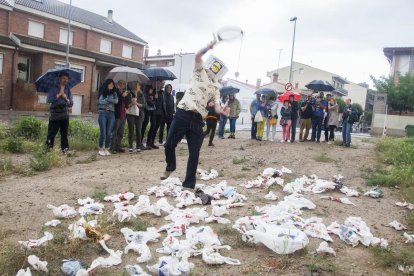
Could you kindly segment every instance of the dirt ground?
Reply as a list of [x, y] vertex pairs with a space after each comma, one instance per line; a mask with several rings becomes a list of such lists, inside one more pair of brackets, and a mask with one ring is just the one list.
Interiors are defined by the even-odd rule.
[[[119, 154], [108, 157], [98, 157], [97, 161], [87, 164], [74, 164], [26, 177], [11, 175], [0, 180], [0, 228], [3, 238], [14, 243], [19, 240], [42, 237], [43, 223], [54, 218], [52, 212], [46, 208], [47, 204], [59, 205], [64, 203], [77, 207], [76, 199], [80, 198], [91, 197], [99, 191], [105, 191], [107, 195], [129, 190], [138, 195], [146, 192], [147, 187], [160, 184], [159, 177], [165, 166], [163, 149], [142, 152], [142, 154]], [[373, 140], [354, 138], [354, 148], [345, 148], [333, 145], [309, 143], [287, 144], [251, 141], [247, 132], [239, 133], [236, 140], [215, 140], [215, 148], [207, 147], [207, 140], [203, 145], [198, 168], [209, 169], [214, 168], [220, 172], [220, 177], [210, 181], [200, 181], [200, 183], [214, 184], [226, 179], [229, 185], [237, 187], [238, 191], [248, 197], [247, 206], [231, 209], [229, 218], [234, 222], [238, 217], [251, 215], [255, 206], [262, 206], [270, 203], [263, 198], [267, 191], [262, 189], [246, 189], [238, 185], [253, 179], [267, 167], [280, 168], [284, 166], [293, 170], [293, 175], [285, 177], [285, 183], [303, 175], [315, 174], [324, 179], [331, 179], [334, 174], [343, 174], [345, 185], [363, 192], [369, 190], [362, 177], [367, 168], [376, 166]], [[374, 258], [369, 249], [361, 245], [354, 248], [344, 243], [336, 235], [331, 235], [334, 241], [331, 245], [337, 253], [336, 257], [317, 257], [314, 253], [321, 240], [313, 238], [304, 251], [288, 256], [278, 256], [262, 245], [249, 246], [240, 242], [236, 234], [227, 226], [216, 224], [209, 224], [225, 242], [233, 246], [232, 251], [222, 251], [223, 255], [239, 259], [243, 265], [239, 266], [222, 265], [218, 266], [209, 266], [203, 263], [199, 257], [194, 257], [189, 260], [196, 265], [192, 275], [346, 275], [394, 275], [396, 271], [383, 269]], [[314, 216], [322, 217], [326, 226], [335, 221], [342, 224], [348, 216], [360, 216], [366, 222], [374, 236], [387, 239], [393, 248], [397, 247], [405, 241], [401, 233], [387, 226], [390, 221], [397, 220], [404, 224], [405, 211], [394, 204], [400, 199], [396, 190], [384, 189], [384, 199], [374, 199], [363, 196], [350, 198], [357, 206], [347, 205], [319, 199], [319, 195], [306, 194], [306, 198], [312, 200], [317, 206], [316, 210], [304, 211], [303, 218]], [[110, 221], [111, 226], [106, 229], [113, 238], [108, 243], [109, 248], [123, 250], [125, 243], [119, 229], [123, 227], [122, 223]], [[130, 253], [123, 257], [123, 263], [118, 267], [101, 269], [94, 275], [123, 275], [125, 265], [134, 263], [137, 253]], [[178, 170], [171, 176], [184, 177], [187, 157], [187, 145], [181, 143], [177, 149]], [[71, 257], [79, 259], [88, 264], [99, 255], [107, 256], [96, 246], [86, 251], [78, 252], [74, 251]], [[159, 218], [151, 215], [144, 215], [139, 218], [153, 227], [158, 227], [166, 223], [163, 217]], [[47, 259], [52, 275], [59, 275], [60, 259], [51, 257]], [[147, 264], [153, 265], [161, 255], [154, 252], [167, 234], [163, 233], [159, 243], [150, 243], [154, 258]], [[67, 232], [67, 226], [76, 219], [68, 219], [51, 232]], [[285, 195], [279, 185], [270, 187], [281, 199]], [[113, 209], [112, 203], [105, 203], [105, 212], [109, 218]], [[78, 159], [84, 158], [91, 153], [77, 153]], [[328, 192], [323, 195], [345, 196], [336, 192]], [[24, 156], [12, 157], [24, 161]], [[319, 273], [309, 274], [309, 269]], [[325, 153], [327, 158], [318, 158]], [[134, 222], [125, 224], [130, 227]], [[151, 196], [151, 201], [155, 202], [155, 198]], [[169, 202], [174, 203], [170, 197]]]

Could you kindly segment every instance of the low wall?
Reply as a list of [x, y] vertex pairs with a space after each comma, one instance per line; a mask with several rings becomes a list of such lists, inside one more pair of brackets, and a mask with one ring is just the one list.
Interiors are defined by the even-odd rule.
[[[414, 117], [412, 116], [387, 115], [386, 122], [387, 135], [396, 136], [405, 136], [405, 127], [408, 125], [414, 125]], [[384, 123], [385, 118], [385, 114], [374, 114], [372, 121], [371, 134], [382, 134]]]

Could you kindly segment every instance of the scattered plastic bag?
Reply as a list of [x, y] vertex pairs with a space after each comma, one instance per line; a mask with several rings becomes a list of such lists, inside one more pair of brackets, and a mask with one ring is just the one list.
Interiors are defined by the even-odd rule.
[[226, 214], [229, 214], [229, 212], [227, 208], [225, 207], [227, 206], [217, 206], [217, 205], [212, 207], [212, 213], [211, 215], [213, 216], [220, 217]]
[[119, 222], [129, 221], [132, 217], [136, 218], [136, 215], [134, 211], [134, 206], [132, 205], [127, 205], [122, 207], [116, 208], [114, 210], [112, 216], [116, 216]]
[[121, 193], [112, 195], [104, 197], [104, 201], [117, 202], [125, 201], [129, 201], [133, 199], [135, 196], [135, 194], [131, 192], [123, 192]]
[[151, 276], [145, 272], [140, 266], [136, 264], [137, 265], [127, 265], [125, 268], [127, 272], [130, 276]]
[[78, 273], [78, 272], [83, 270], [84, 271], [86, 272], [86, 265], [82, 264], [80, 261], [73, 259], [63, 259], [61, 267], [61, 272], [66, 276], [79, 276]]
[[201, 198], [197, 197], [196, 197], [194, 193], [186, 190], [184, 190], [178, 194], [175, 200], [175, 201], [179, 202], [176, 205], [177, 208], [183, 208], [191, 205], [200, 204], [201, 206], [202, 202]]
[[53, 239], [53, 235], [49, 232], [45, 231], [43, 237], [39, 239], [35, 240], [22, 241], [18, 241], [19, 244], [22, 245], [23, 248], [30, 250], [38, 247], [44, 244], [48, 241]]
[[288, 183], [284, 186], [283, 191], [290, 194], [294, 193], [311, 192], [316, 194], [318, 193], [322, 193], [327, 191], [336, 189], [337, 185], [336, 183], [331, 181], [320, 179], [315, 175], [312, 175], [308, 177], [306, 176], [302, 176], [301, 178], [297, 178], [292, 182]]
[[190, 242], [190, 241], [185, 239], [183, 240], [179, 240], [173, 236], [169, 235], [163, 240], [162, 244], [163, 248], [158, 248], [157, 247], [156, 252], [162, 254], [174, 255], [175, 256], [180, 257], [184, 254], [182, 253], [187, 253], [191, 256], [193, 256], [196, 252], [197, 247]]
[[383, 192], [379, 186], [376, 186], [374, 187], [369, 191], [363, 194], [366, 196], [369, 196], [373, 198], [382, 198], [383, 196]]
[[46, 206], [48, 207], [46, 208], [52, 209], [54, 216], [60, 218], [72, 218], [76, 216], [77, 216], [77, 214], [76, 210], [72, 207], [66, 204], [61, 205], [57, 207], [50, 204]]
[[324, 242], [321, 242], [319, 246], [316, 251], [316, 252], [320, 254], [321, 253], [325, 253], [330, 254], [336, 256], [336, 253], [334, 249], [330, 247], [329, 246], [327, 242], [326, 241], [322, 241]]
[[46, 226], [56, 227], [57, 225], [61, 224], [61, 221], [56, 219], [49, 221], [44, 224]]
[[323, 196], [319, 197], [322, 199], [326, 199], [337, 202], [349, 205], [353, 205], [356, 206], [355, 204], [351, 202], [348, 198], [341, 198], [330, 196]]
[[411, 274], [413, 271], [414, 273], [414, 266], [407, 266], [399, 265], [398, 268], [398, 270], [404, 273]]
[[404, 203], [400, 202], [397, 202], [396, 205], [402, 207], [403, 207], [409, 210], [414, 210], [414, 204], [405, 202]]
[[148, 270], [156, 275], [173, 276], [177, 276], [186, 275], [190, 274], [190, 271], [194, 268], [194, 264], [188, 261], [188, 255], [185, 255], [180, 259], [174, 256], [164, 256], [159, 258], [158, 263], [151, 266], [147, 266]]
[[220, 224], [229, 224], [232, 222], [229, 219], [215, 216], [211, 216], [205, 219], [206, 224], [207, 223], [216, 222]]
[[80, 207], [78, 211], [81, 216], [96, 215], [102, 214], [103, 213], [104, 205], [100, 203], [87, 203]]
[[349, 244], [355, 247], [361, 242], [363, 245], [368, 246], [370, 245], [374, 238], [366, 224], [360, 217], [348, 217], [345, 221], [343, 225], [340, 225], [336, 222], [334, 222], [327, 228], [329, 232], [338, 235], [340, 239]]
[[406, 239], [406, 242], [404, 243], [413, 243], [414, 245], [414, 234], [410, 235], [409, 234], [405, 232], [403, 235]]
[[328, 232], [328, 230], [326, 226], [322, 222], [322, 218], [312, 217], [306, 220], [305, 220], [303, 226], [302, 224], [302, 228], [306, 234], [312, 237], [323, 239], [323, 240], [331, 242], [333, 241]]
[[111, 255], [105, 258], [103, 257], [99, 257], [93, 261], [89, 269], [87, 270], [88, 272], [100, 266], [104, 267], [108, 267], [115, 266], [121, 264], [122, 260], [121, 258], [122, 256], [122, 251], [117, 250], [117, 251], [108, 248], [104, 240], [99, 241], [99, 242], [103, 249], [108, 252]]
[[282, 167], [281, 172], [283, 173], [290, 174], [293, 172], [289, 169], [284, 167]]
[[382, 238], [378, 238], [374, 237], [371, 243], [372, 246], [379, 246], [386, 249], [387, 247], [388, 249], [388, 241]]
[[95, 226], [97, 225], [97, 221], [95, 220], [89, 221], [88, 224], [86, 221], [83, 216], [78, 221], [73, 223], [68, 226], [68, 230], [70, 231], [69, 238], [70, 239], [76, 239], [87, 240], [86, 232], [84, 226], [87, 223], [88, 225]]
[[79, 199], [77, 200], [78, 204], [82, 206], [87, 204], [91, 204], [95, 203], [94, 199], [93, 199], [89, 197], [88, 197], [84, 199]]
[[217, 235], [212, 229], [211, 227], [207, 226], [201, 226], [199, 227], [189, 227], [186, 232], [186, 238], [191, 244], [196, 245], [201, 244], [205, 246], [207, 245], [211, 246], [212, 245], [216, 245], [220, 246], [222, 244], [221, 243]]
[[158, 232], [161, 232], [166, 231], [168, 235], [176, 237], [177, 236], [181, 236], [185, 234], [187, 229], [189, 225], [189, 222], [187, 221], [183, 221], [181, 222], [177, 222], [171, 223], [161, 226], [158, 230]]
[[249, 181], [245, 184], [240, 185], [242, 186], [249, 189], [250, 188], [256, 187], [257, 188], [263, 188], [261, 189], [267, 188], [276, 183], [281, 186], [283, 187], [284, 181], [283, 179], [279, 177], [265, 176], [258, 176], [255, 180]]
[[219, 173], [215, 170], [213, 169], [212, 168], [210, 172], [206, 171], [207, 170], [198, 169], [197, 172], [200, 176], [201, 180], [208, 181], [208, 180], [212, 180], [218, 177]]
[[402, 230], [406, 230], [407, 228], [403, 225], [397, 221], [395, 220], [393, 221], [390, 223], [389, 222], [389, 226], [393, 228], [398, 231]]
[[206, 210], [206, 206], [202, 208], [196, 208], [178, 209], [174, 209], [172, 213], [167, 216], [165, 216], [165, 220], [170, 220], [174, 222], [185, 222], [188, 224], [194, 223], [198, 223], [208, 217], [209, 215]]
[[227, 245], [224, 246], [205, 246], [201, 251], [202, 256], [202, 260], [206, 263], [210, 265], [226, 264], [233, 265], [241, 265], [241, 263], [239, 260], [228, 257], [223, 256], [217, 251], [220, 249], [226, 249], [230, 251], [231, 247]]
[[48, 262], [46, 261], [41, 261], [37, 256], [33, 255], [29, 255], [28, 258], [28, 262], [32, 267], [34, 270], [43, 272], [48, 273], [48, 269], [47, 268]]
[[30, 270], [30, 268], [25, 269], [27, 270], [21, 269], [17, 272], [16, 276], [32, 276], [32, 274]]
[[267, 200], [275, 201], [278, 200], [278, 196], [277, 195], [272, 192], [274, 191], [271, 191], [263, 197]]
[[122, 228], [121, 231], [127, 243], [127, 245], [124, 250], [124, 253], [127, 254], [131, 250], [141, 255], [137, 258], [137, 262], [140, 263], [146, 262], [150, 260], [152, 256], [151, 257], [151, 252], [147, 244], [147, 243], [151, 241], [156, 242], [160, 236], [159, 232], [154, 228], [147, 228], [147, 231], [134, 231], [128, 228]]
[[351, 197], [359, 197], [359, 192], [354, 189], [349, 188], [345, 186], [343, 186], [340, 190], [340, 192], [344, 193], [346, 196]]

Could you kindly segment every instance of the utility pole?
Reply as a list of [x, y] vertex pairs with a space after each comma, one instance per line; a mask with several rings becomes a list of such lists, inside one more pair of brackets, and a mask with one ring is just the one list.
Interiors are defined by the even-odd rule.
[[293, 56], [294, 52], [295, 37], [296, 25], [297, 17], [294, 17], [289, 20], [292, 22], [294, 22], [294, 30], [293, 37], [292, 50], [291, 57], [290, 70], [289, 79], [289, 83], [291, 83], [292, 75]]
[[68, 68], [70, 67], [69, 60], [69, 46], [70, 40], [71, 28], [72, 4], [72, 0], [70, 0], [69, 12], [68, 19], [68, 30], [67, 37], [66, 54], [66, 67]]

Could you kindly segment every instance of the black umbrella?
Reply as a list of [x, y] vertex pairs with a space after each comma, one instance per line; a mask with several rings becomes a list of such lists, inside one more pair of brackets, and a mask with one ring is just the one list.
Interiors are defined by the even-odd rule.
[[41, 76], [35, 81], [36, 89], [37, 92], [46, 92], [48, 91], [50, 87], [57, 86], [59, 85], [59, 78], [60, 74], [64, 73], [68, 74], [69, 78], [67, 86], [70, 89], [77, 85], [77, 84], [81, 82], [81, 78], [82, 74], [78, 71], [68, 68], [64, 67], [66, 68], [55, 68], [47, 70], [47, 72]]
[[158, 67], [151, 67], [144, 70], [144, 74], [151, 80], [153, 81], [158, 80], [173, 80], [178, 78], [169, 70], [164, 68]]
[[220, 89], [220, 96], [226, 96], [230, 94], [234, 94], [239, 92], [241, 90], [232, 86], [225, 86]]
[[316, 91], [325, 91], [329, 92], [334, 90], [335, 89], [328, 81], [318, 80], [314, 80], [309, 83], [310, 84], [305, 85], [306, 88]]
[[263, 88], [258, 90], [253, 94], [259, 95], [276, 96], [276, 91], [272, 89], [268, 88]]

